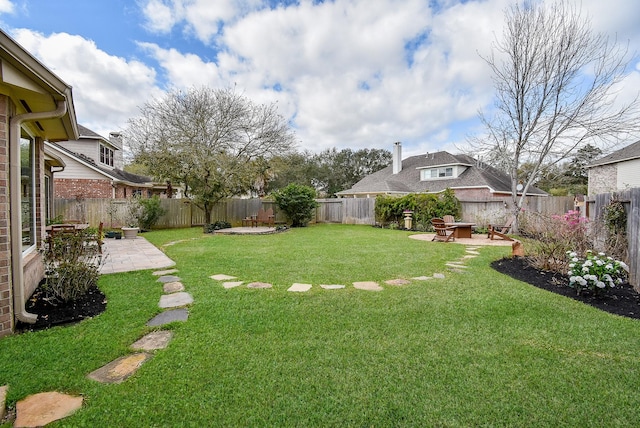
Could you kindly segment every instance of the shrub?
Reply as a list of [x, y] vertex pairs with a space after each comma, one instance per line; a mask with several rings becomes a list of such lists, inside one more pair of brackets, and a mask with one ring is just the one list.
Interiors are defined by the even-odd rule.
[[45, 291], [52, 297], [66, 302], [75, 300], [85, 294], [93, 286], [97, 285], [102, 257], [96, 244], [97, 232], [96, 228], [77, 232], [73, 234], [61, 234], [50, 237], [46, 247], [43, 252], [45, 267], [45, 281], [43, 287]]
[[233, 227], [232, 226], [229, 222], [221, 220], [219, 220], [215, 222], [210, 224], [205, 224], [203, 228], [204, 233], [213, 233], [218, 230], [229, 228]]
[[556, 215], [545, 215], [537, 213], [529, 213], [521, 217], [520, 234], [533, 240], [528, 244], [528, 252], [532, 263], [536, 268], [558, 272], [565, 272], [567, 268], [566, 251], [576, 251], [583, 252], [592, 247], [587, 231], [587, 219], [580, 216], [579, 211], [569, 211], [562, 216]]
[[287, 217], [292, 222], [291, 227], [305, 227], [314, 216], [317, 203], [315, 200], [316, 193], [313, 188], [306, 186], [293, 183], [273, 193], [273, 196], [278, 207], [285, 213]]
[[161, 207], [161, 202], [159, 196], [155, 196], [147, 199], [140, 199], [138, 200], [140, 207], [137, 218], [140, 228], [144, 230], [150, 230], [158, 221], [163, 214], [167, 211]]
[[460, 217], [461, 211], [461, 206], [459, 201], [455, 196], [455, 194], [450, 188], [438, 195], [432, 194], [409, 194], [401, 197], [385, 196], [379, 196], [376, 198], [375, 209], [376, 220], [383, 225], [390, 225], [395, 223], [402, 224], [403, 214], [404, 210], [410, 210], [414, 212], [414, 224], [416, 228], [427, 229], [431, 227], [430, 222], [432, 218], [447, 215], [452, 215], [455, 217]]
[[628, 269], [627, 265], [623, 262], [614, 259], [601, 252], [596, 254], [588, 250], [585, 258], [579, 258], [576, 252], [568, 251], [567, 254], [569, 261], [569, 270], [570, 280], [569, 285], [575, 288], [578, 295], [584, 290], [589, 290], [597, 295], [606, 292], [607, 289], [612, 288], [624, 282]]

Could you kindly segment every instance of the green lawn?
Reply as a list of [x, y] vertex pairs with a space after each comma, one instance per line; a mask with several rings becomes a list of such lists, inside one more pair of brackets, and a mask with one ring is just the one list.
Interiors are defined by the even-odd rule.
[[[448, 426], [637, 426], [640, 419], [640, 323], [603, 312], [511, 279], [492, 270], [488, 263], [509, 253], [509, 247], [481, 248], [479, 258], [467, 260], [468, 273], [449, 273], [443, 264], [464, 256], [464, 245], [408, 240], [408, 233], [361, 226], [323, 225], [263, 236], [203, 236], [199, 229], [154, 232], [143, 235], [157, 246], [175, 242], [163, 248], [176, 263], [183, 283], [195, 299], [188, 322], [169, 325], [176, 334], [167, 349], [161, 350], [132, 377], [119, 385], [103, 385], [85, 378], [87, 373], [129, 352], [127, 346], [150, 330], [144, 324], [160, 310], [156, 307], [163, 289], [149, 271], [102, 276], [99, 284], [110, 300], [105, 314], [77, 325], [0, 339], [0, 385], [9, 384], [9, 404], [33, 393], [54, 390], [86, 396], [83, 409], [57, 426], [163, 427], [168, 426], [359, 426]], [[353, 289], [323, 290], [317, 285], [431, 275], [435, 272], [446, 272], [446, 278], [370, 292]], [[231, 274], [242, 280], [274, 283], [273, 290], [226, 289], [208, 276], [220, 273]], [[292, 293], [285, 291], [294, 281], [315, 284], [309, 293]]]

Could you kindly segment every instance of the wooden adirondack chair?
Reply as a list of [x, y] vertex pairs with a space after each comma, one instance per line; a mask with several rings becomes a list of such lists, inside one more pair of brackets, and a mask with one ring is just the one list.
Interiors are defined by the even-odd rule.
[[512, 217], [503, 225], [498, 226], [496, 225], [488, 225], [488, 238], [493, 240], [497, 237], [509, 241], [513, 241], [513, 239], [506, 235], [511, 231], [512, 222], [513, 224], [514, 218]]
[[443, 216], [444, 223], [455, 223], [455, 217], [452, 215], [447, 215]]
[[447, 242], [451, 240], [454, 241], [455, 239], [454, 235], [455, 227], [450, 227], [445, 225], [445, 221], [440, 218], [433, 218], [431, 221], [433, 227], [436, 233], [431, 241], [436, 241]]

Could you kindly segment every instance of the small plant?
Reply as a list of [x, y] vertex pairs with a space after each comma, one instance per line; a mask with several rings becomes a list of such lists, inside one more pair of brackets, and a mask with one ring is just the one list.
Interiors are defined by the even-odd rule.
[[592, 251], [588, 250], [585, 258], [579, 258], [577, 252], [568, 251], [567, 255], [570, 261], [569, 266], [569, 285], [575, 288], [578, 295], [584, 290], [589, 290], [597, 295], [602, 293], [608, 288], [612, 288], [624, 282], [628, 271], [628, 267], [625, 263], [606, 256], [605, 253], [594, 254]]
[[292, 222], [291, 227], [303, 227], [307, 225], [310, 220], [314, 217], [315, 211], [318, 204], [315, 200], [316, 193], [314, 189], [308, 186], [292, 183], [284, 188], [273, 193], [274, 198], [278, 206], [287, 216]]
[[142, 213], [142, 207], [140, 203], [140, 196], [134, 196], [127, 200], [125, 211], [125, 221], [126, 227], [133, 228], [139, 227], [139, 219]]
[[604, 216], [604, 221], [611, 234], [623, 234], [626, 232], [627, 218], [627, 214], [625, 210], [623, 202], [618, 199], [617, 195], [614, 195], [607, 206], [604, 209], [603, 218]]

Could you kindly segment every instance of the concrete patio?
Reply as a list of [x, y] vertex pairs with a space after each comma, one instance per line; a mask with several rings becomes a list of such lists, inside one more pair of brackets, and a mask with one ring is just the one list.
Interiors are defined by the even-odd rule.
[[168, 257], [160, 250], [143, 237], [139, 235], [134, 239], [121, 239], [105, 238], [103, 248], [104, 262], [100, 270], [100, 274], [106, 274], [151, 269], [159, 269], [174, 266], [175, 262]]

